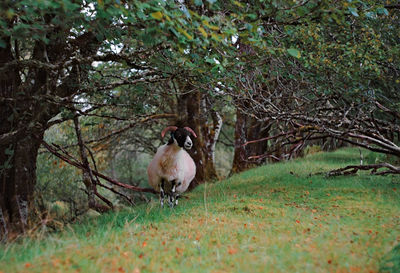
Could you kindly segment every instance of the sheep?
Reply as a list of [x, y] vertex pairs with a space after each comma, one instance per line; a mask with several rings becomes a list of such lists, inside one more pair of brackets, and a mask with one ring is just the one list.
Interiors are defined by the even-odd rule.
[[184, 149], [190, 150], [193, 145], [190, 135], [196, 138], [198, 137], [190, 127], [179, 128], [175, 126], [168, 126], [162, 131], [161, 135], [162, 139], [168, 131], [171, 131], [171, 137], [167, 143], [159, 147], [154, 157], [148, 166], [147, 170], [149, 185], [155, 190], [160, 193], [160, 202], [162, 208], [166, 196], [170, 207], [173, 207], [178, 204], [179, 195], [187, 190], [196, 173], [196, 166], [192, 158]]

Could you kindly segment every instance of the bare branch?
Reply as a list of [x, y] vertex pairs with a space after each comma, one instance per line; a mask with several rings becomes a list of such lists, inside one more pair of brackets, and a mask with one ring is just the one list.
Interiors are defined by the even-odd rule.
[[[92, 171], [93, 174], [103, 179], [104, 179], [114, 185], [124, 188], [139, 192], [147, 192], [155, 194], [157, 194], [157, 193], [154, 189], [150, 188], [142, 188], [123, 183], [109, 177], [96, 171]], [[85, 168], [82, 163], [77, 161], [72, 158], [72, 159], [67, 155], [59, 153], [54, 147], [43, 140], [41, 140], [42, 145], [50, 152], [54, 155], [67, 163], [80, 169], [85, 169]]]
[[[400, 174], [400, 167], [397, 167], [392, 165], [388, 163], [379, 163], [381, 164], [361, 165], [352, 165], [342, 168], [330, 171], [326, 174], [327, 177], [343, 175], [350, 175], [355, 174], [360, 170], [371, 170], [371, 174], [379, 175], [394, 174]], [[387, 170], [385, 171], [377, 172], [377, 170], [382, 168], [386, 168]]]
[[96, 184], [97, 184], [87, 158], [85, 146], [82, 138], [79, 121], [79, 117], [75, 115], [74, 119], [75, 129], [77, 137], [79, 149], [83, 167], [82, 171], [83, 173], [83, 181], [86, 187], [89, 199], [89, 208], [92, 208], [100, 212], [103, 212], [107, 210], [103, 206], [99, 206], [94, 197], [95, 196], [99, 197], [101, 200], [107, 204], [109, 208], [113, 208], [113, 203], [103, 196], [97, 191]]

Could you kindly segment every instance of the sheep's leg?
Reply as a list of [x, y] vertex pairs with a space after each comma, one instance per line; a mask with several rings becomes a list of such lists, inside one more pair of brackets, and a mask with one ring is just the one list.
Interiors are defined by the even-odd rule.
[[169, 205], [172, 209], [174, 206], [174, 197], [172, 193], [169, 197]]
[[164, 205], [165, 194], [164, 187], [164, 180], [161, 181], [160, 190], [160, 203], [162, 209]]
[[172, 209], [175, 205], [176, 199], [176, 185], [175, 181], [171, 181], [172, 186], [171, 191], [171, 193], [169, 197], [169, 205]]
[[164, 191], [161, 187], [160, 190], [160, 205], [162, 209], [164, 205], [164, 198], [165, 196]]
[[[178, 198], [180, 197], [179, 193], [175, 193], [175, 203], [174, 201], [175, 204], [173, 205], [177, 206], [178, 204]], [[178, 185], [176, 186], [179, 186], [183, 183], [180, 182], [176, 184]]]

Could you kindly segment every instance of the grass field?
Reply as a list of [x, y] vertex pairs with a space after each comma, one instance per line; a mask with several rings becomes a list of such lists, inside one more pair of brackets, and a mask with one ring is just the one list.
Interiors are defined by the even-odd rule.
[[[67, 228], [62, 232], [44, 236], [39, 239], [26, 239], [19, 243], [4, 245], [0, 251], [0, 272], [225, 272], [378, 272], [380, 268], [393, 272], [400, 269], [396, 264], [400, 259], [393, 248], [400, 243], [400, 178], [395, 176], [379, 177], [363, 173], [354, 176], [327, 178], [321, 175], [308, 176], [309, 174], [328, 170], [350, 164], [359, 163], [358, 149], [345, 149], [330, 153], [320, 153], [287, 163], [275, 164], [253, 169], [220, 182], [202, 185], [186, 195], [188, 199], [182, 198], [178, 207], [174, 209], [167, 208], [161, 209], [157, 201], [131, 209], [126, 209], [86, 220]], [[375, 162], [375, 155], [364, 152], [368, 161]], [[387, 261], [394, 256], [394, 261]]]

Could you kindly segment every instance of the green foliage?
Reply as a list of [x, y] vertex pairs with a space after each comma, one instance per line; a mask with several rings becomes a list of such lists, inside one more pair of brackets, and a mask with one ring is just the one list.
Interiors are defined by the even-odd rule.
[[[289, 29], [293, 29], [291, 43], [297, 43], [301, 49], [309, 54], [304, 54], [304, 66], [310, 68], [308, 77], [317, 80], [319, 88], [346, 91], [357, 96], [373, 88], [378, 96], [388, 92], [397, 85], [395, 77], [389, 67], [395, 63], [399, 63], [398, 53], [398, 45], [391, 43], [393, 27], [398, 31], [398, 27], [388, 22], [398, 17], [395, 13], [391, 17], [382, 6], [370, 1], [343, 1], [343, 7], [334, 7], [334, 14], [327, 14], [322, 17], [330, 23], [310, 21], [306, 26], [299, 25]], [[347, 16], [346, 8], [350, 13], [353, 17]]]
[[290, 55], [296, 58], [300, 58], [301, 56], [301, 55], [300, 51], [296, 49], [291, 48], [286, 51], [290, 54], [288, 55]]

